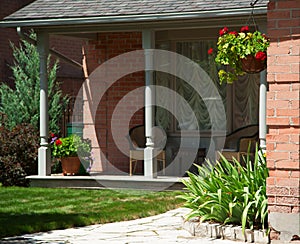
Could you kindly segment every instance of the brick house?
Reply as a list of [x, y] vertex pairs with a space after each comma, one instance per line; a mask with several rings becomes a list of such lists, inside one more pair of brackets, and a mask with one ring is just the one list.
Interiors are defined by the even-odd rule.
[[[245, 25], [252, 10], [248, 1], [167, 1], [163, 3], [156, 1], [131, 1], [121, 0], [112, 2], [84, 1], [54, 1], [50, 3], [42, 0], [38, 0], [5, 18], [0, 24], [5, 27], [20, 27], [24, 33], [29, 28], [34, 28], [38, 35], [38, 45], [42, 65], [49, 48], [49, 35], [70, 36], [84, 40], [85, 61], [83, 67], [88, 78], [80, 91], [84, 101], [83, 110], [84, 136], [92, 139], [95, 158], [94, 170], [108, 172], [128, 172], [128, 157], [120, 148], [126, 148], [125, 131], [134, 126], [145, 123], [146, 128], [153, 125], [152, 109], [146, 104], [145, 108], [140, 106], [144, 99], [151, 103], [154, 91], [150, 89], [154, 81], [152, 73], [147, 68], [145, 72], [139, 67], [147, 65], [147, 55], [141, 57], [141, 52], [134, 53], [134, 51], [154, 48], [176, 52], [202, 64], [204, 70], [209, 61], [205, 54], [221, 27], [227, 26], [233, 29]], [[255, 3], [254, 14], [255, 21], [259, 29], [265, 31], [271, 39], [271, 44], [268, 50], [266, 123], [261, 123], [263, 115], [258, 105], [263, 96], [265, 74], [247, 76], [235, 85], [217, 88], [222, 97], [225, 101], [227, 123], [225, 129], [229, 132], [246, 125], [260, 123], [260, 130], [268, 126], [266, 140], [260, 133], [261, 147], [266, 146], [267, 160], [270, 176], [267, 180], [267, 191], [273, 239], [290, 240], [292, 235], [299, 234], [299, 215], [300, 211], [299, 178], [300, 109], [299, 98], [300, 87], [299, 67], [300, 27], [299, 16], [300, 10], [299, 1], [266, 0]], [[181, 121], [160, 110], [156, 110], [155, 120], [160, 122], [166, 130], [168, 135], [167, 154], [171, 157], [173, 146], [181, 142], [179, 124], [185, 124], [192, 129], [194, 125], [192, 119]], [[171, 88], [180, 93], [185, 99], [194, 98], [197, 109], [203, 105], [182, 81], [158, 71], [155, 75], [155, 84]], [[40, 175], [49, 174], [47, 157], [48, 153], [46, 142], [47, 128], [41, 128], [41, 148], [39, 152]], [[197, 147], [209, 148], [211, 144], [212, 125], [203, 118], [200, 126], [201, 140], [197, 143]], [[145, 164], [145, 175], [153, 176], [153, 160], [146, 159]], [[189, 117], [176, 101], [172, 100], [176, 111], [180, 111], [181, 117]], [[136, 54], [125, 59], [115, 57], [124, 53]], [[121, 105], [125, 96], [130, 101], [124, 109]], [[146, 93], [133, 93], [144, 85]], [[108, 66], [103, 77], [99, 73], [104, 65]], [[121, 114], [114, 114], [115, 108], [121, 108]], [[115, 143], [114, 132], [121, 141]], [[210, 112], [204, 109], [201, 114], [206, 114]], [[166, 95], [156, 96], [156, 100]], [[186, 136], [193, 138], [192, 132]], [[194, 51], [200, 50], [201, 56]], [[46, 81], [41, 74], [41, 81]], [[143, 171], [142, 164], [138, 171]], [[125, 62], [131, 59], [133, 63]], [[148, 136], [151, 140], [151, 131]], [[217, 149], [216, 143], [213, 151]], [[130, 118], [125, 117], [130, 113]]]

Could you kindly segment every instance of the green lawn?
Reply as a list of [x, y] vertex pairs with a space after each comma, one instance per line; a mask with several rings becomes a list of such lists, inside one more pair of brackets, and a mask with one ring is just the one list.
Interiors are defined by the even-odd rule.
[[67, 228], [77, 226], [82, 226], [99, 223], [105, 223], [139, 218], [158, 214], [177, 207], [181, 206], [182, 200], [175, 197], [179, 192], [153, 192], [122, 190], [123, 191], [101, 190], [58, 189], [39, 188], [0, 187], [0, 237], [4, 237], [50, 230]]

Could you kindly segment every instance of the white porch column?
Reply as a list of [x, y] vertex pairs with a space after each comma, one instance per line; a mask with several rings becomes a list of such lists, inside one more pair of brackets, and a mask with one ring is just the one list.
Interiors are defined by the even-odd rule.
[[266, 150], [266, 134], [267, 130], [266, 121], [266, 101], [267, 87], [266, 74], [266, 70], [263, 70], [260, 74], [260, 87], [259, 106], [259, 139], [260, 147], [262, 150]]
[[48, 82], [47, 65], [47, 61], [49, 46], [49, 38], [48, 33], [43, 32], [39, 32], [37, 35], [37, 48], [39, 53], [40, 67], [40, 147], [38, 151], [38, 175], [41, 176], [51, 175], [51, 160], [50, 149], [48, 145], [49, 126], [48, 125], [49, 120], [48, 115]]
[[153, 139], [152, 129], [154, 125], [154, 109], [152, 105], [154, 101], [154, 89], [150, 86], [153, 85], [153, 58], [152, 54], [148, 49], [154, 49], [154, 31], [147, 29], [148, 30], [143, 30], [142, 35], [143, 48], [145, 51], [145, 129], [146, 143], [146, 147], [144, 151], [144, 177], [155, 178], [157, 177], [157, 161], [155, 155], [155, 151]]

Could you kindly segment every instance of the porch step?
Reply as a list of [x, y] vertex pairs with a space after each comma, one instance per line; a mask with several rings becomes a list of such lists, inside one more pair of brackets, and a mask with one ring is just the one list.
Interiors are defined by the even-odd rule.
[[64, 176], [60, 175], [42, 176], [33, 175], [26, 178], [30, 180], [30, 186], [35, 187], [60, 188], [72, 188], [95, 189], [129, 189], [150, 190], [154, 191], [177, 190], [181, 190], [185, 187], [181, 181], [184, 178], [180, 177], [159, 176], [156, 178], [147, 178], [143, 176], [113, 175], [103, 175], [81, 176]]

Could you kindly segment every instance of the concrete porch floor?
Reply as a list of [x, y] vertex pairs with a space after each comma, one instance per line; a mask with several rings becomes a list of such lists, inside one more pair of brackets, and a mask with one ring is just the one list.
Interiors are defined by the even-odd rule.
[[127, 175], [103, 175], [95, 174], [97, 175], [85, 176], [65, 176], [61, 175], [41, 176], [33, 175], [26, 178], [30, 180], [30, 186], [35, 187], [60, 188], [73, 188], [96, 189], [130, 189], [149, 190], [153, 191], [174, 190], [181, 190], [185, 187], [181, 181], [185, 177], [165, 176], [159, 176], [153, 179], [138, 175], [131, 176]]

